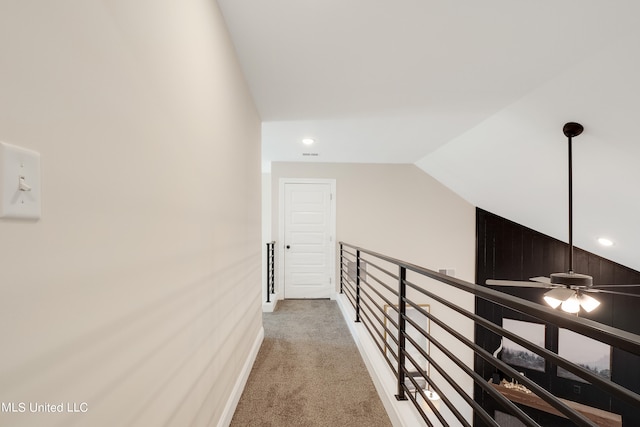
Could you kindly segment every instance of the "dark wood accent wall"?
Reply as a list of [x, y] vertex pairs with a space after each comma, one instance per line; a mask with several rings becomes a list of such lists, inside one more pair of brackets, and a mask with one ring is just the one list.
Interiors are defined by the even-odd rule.
[[[546, 276], [554, 272], [566, 272], [568, 268], [568, 244], [478, 208], [476, 215], [477, 250], [476, 255], [476, 283], [483, 285], [487, 279], [527, 280], [531, 277]], [[558, 377], [554, 366], [547, 362], [545, 373], [517, 368], [557, 396], [623, 415], [623, 426], [640, 426], [640, 409], [611, 398], [589, 384]], [[640, 298], [603, 294], [596, 295], [601, 305], [591, 313], [580, 312], [580, 316], [640, 335]], [[574, 271], [593, 276], [594, 284], [640, 284], [640, 272], [631, 269], [575, 247], [574, 252]], [[615, 349], [612, 353], [612, 380], [640, 394], [640, 357]], [[476, 313], [500, 325], [503, 318], [532, 321], [520, 314], [476, 297]], [[543, 305], [544, 290], [506, 287], [499, 290]], [[475, 342], [491, 352], [499, 347], [499, 337], [481, 327], [476, 327]], [[543, 426], [572, 426], [571, 422], [533, 410], [529, 414]], [[558, 352], [558, 328], [554, 325], [546, 323], [546, 348]], [[488, 380], [496, 370], [480, 358], [475, 359], [475, 371]], [[476, 400], [489, 411], [496, 409], [494, 401], [477, 386], [475, 392]], [[640, 293], [640, 289], [631, 288], [623, 291]], [[476, 426], [482, 425], [479, 419], [474, 421]]]

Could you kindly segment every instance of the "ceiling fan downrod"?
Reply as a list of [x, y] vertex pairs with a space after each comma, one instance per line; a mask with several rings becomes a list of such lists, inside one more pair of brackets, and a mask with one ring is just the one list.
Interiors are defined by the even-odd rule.
[[581, 134], [584, 129], [580, 123], [570, 122], [564, 125], [563, 130], [564, 135], [568, 137], [568, 187], [569, 193], [568, 201], [569, 223], [569, 269], [568, 273], [557, 273], [551, 274], [551, 282], [557, 284], [562, 284], [568, 286], [573, 285], [590, 287], [592, 284], [592, 280], [591, 276], [578, 274], [574, 274], [574, 269], [573, 254], [574, 250], [573, 241], [573, 201], [572, 154], [572, 138]]
[[573, 198], [572, 171], [572, 138], [581, 134], [584, 129], [582, 125], [574, 122], [569, 122], [564, 125], [563, 132], [568, 139], [568, 190], [569, 210], [568, 208], [569, 216], [569, 273], [574, 273], [573, 264], [573, 211], [572, 202]]

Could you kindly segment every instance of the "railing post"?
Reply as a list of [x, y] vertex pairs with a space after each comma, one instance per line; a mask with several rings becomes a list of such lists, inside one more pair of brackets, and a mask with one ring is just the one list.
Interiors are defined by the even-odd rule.
[[339, 260], [340, 264], [340, 294], [341, 294], [345, 293], [343, 291], [343, 244], [344, 243], [340, 242], [340, 256]]
[[265, 245], [267, 246], [266, 257], [266, 282], [267, 298], [266, 302], [270, 304], [270, 265], [271, 267], [270, 258], [270, 242]]
[[405, 394], [404, 384], [405, 380], [405, 338], [406, 326], [405, 322], [406, 308], [406, 268], [401, 266], [399, 269], [399, 285], [398, 326], [398, 378], [398, 393], [395, 397], [400, 401], [408, 399]]
[[360, 266], [360, 250], [356, 250], [356, 318], [355, 322], [360, 322]]
[[267, 260], [266, 269], [266, 277], [267, 297], [266, 302], [270, 304], [270, 295], [274, 293], [275, 277], [275, 254], [274, 249], [275, 245], [275, 241], [271, 241], [273, 242], [266, 243], [267, 247], [267, 251], [266, 256]]
[[266, 258], [267, 263], [266, 264], [266, 282], [267, 298], [266, 302], [270, 304], [271, 284], [271, 272], [272, 270], [271, 265], [272, 267], [271, 260], [271, 242], [270, 242], [265, 245], [267, 245]]
[[272, 241], [270, 245], [270, 280], [271, 288], [270, 290], [271, 294], [275, 294], [275, 288], [274, 290], [275, 284], [275, 241]]

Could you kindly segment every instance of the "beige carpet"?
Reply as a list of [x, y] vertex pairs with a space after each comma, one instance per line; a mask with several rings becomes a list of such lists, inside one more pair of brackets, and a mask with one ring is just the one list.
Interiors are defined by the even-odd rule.
[[392, 426], [336, 302], [327, 300], [280, 300], [276, 312], [263, 314], [265, 338], [230, 426], [251, 426], [272, 427], [291, 426], [302, 427], [313, 426], [332, 427], [336, 426], [365, 427]]

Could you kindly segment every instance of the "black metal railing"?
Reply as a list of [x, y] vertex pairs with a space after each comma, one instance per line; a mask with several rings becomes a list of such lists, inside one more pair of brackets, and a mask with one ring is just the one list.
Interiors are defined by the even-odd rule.
[[267, 297], [266, 302], [268, 303], [272, 302], [270, 301], [271, 295], [275, 293], [275, 250], [274, 252], [275, 244], [275, 240], [270, 242], [266, 243], [267, 248], [266, 255], [266, 289]]
[[[427, 426], [457, 424], [471, 427], [474, 418], [489, 426], [499, 426], [494, 417], [473, 396], [473, 383], [493, 399], [499, 406], [528, 426], [540, 426], [521, 407], [517, 406], [486, 378], [474, 371], [472, 358], [480, 358], [511, 380], [513, 387], [531, 393], [578, 426], [596, 426], [594, 421], [529, 378], [522, 375], [513, 367], [491, 353], [496, 349], [486, 349], [474, 343], [473, 328], [482, 327], [523, 347], [557, 366], [566, 370], [610, 395], [640, 409], [640, 397], [637, 393], [598, 375], [474, 313], [473, 302], [477, 297], [508, 308], [547, 324], [556, 325], [597, 340], [636, 355], [640, 355], [640, 336], [586, 319], [556, 311], [544, 306], [352, 245], [340, 241], [340, 292], [348, 298], [355, 311], [355, 321], [364, 325], [397, 380], [397, 400], [411, 400]], [[460, 303], [466, 296], [469, 303], [466, 308]], [[431, 305], [437, 307], [438, 315], [431, 313]], [[435, 399], [437, 395], [445, 408]], [[464, 359], [465, 351], [471, 358]]]

